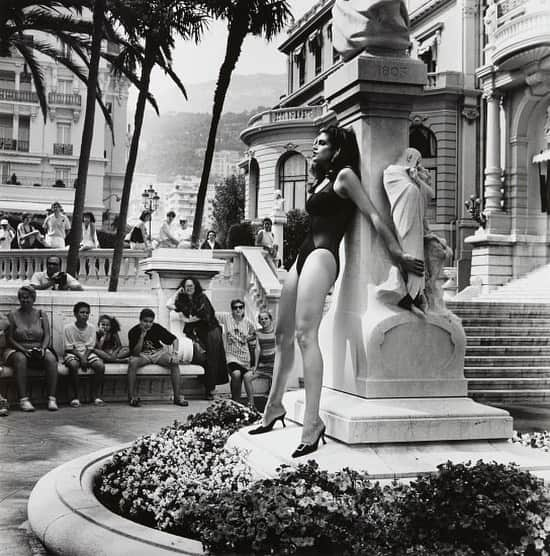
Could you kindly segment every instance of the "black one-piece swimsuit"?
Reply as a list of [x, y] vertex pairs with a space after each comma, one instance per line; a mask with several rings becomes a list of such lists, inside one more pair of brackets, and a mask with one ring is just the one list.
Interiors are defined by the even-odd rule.
[[333, 254], [336, 263], [338, 276], [340, 266], [339, 257], [339, 246], [355, 211], [355, 205], [351, 200], [340, 197], [334, 190], [334, 183], [331, 179], [323, 188], [313, 194], [306, 200], [306, 210], [310, 217], [310, 230], [300, 248], [297, 259], [296, 266], [298, 274], [300, 274], [306, 259], [311, 252], [316, 249], [327, 249]]

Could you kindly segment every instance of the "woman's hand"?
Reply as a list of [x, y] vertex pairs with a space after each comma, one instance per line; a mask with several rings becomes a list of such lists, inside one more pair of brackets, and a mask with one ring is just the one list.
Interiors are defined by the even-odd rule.
[[420, 276], [424, 275], [424, 260], [417, 259], [410, 255], [403, 253], [400, 257], [399, 263], [403, 271], [414, 274]]

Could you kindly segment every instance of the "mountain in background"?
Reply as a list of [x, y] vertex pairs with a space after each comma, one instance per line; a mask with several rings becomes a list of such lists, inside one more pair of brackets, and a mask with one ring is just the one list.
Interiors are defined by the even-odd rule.
[[[263, 74], [241, 75], [233, 75], [224, 105], [224, 111], [237, 113], [251, 110], [257, 106], [272, 106], [277, 103], [281, 95], [286, 93], [287, 85], [286, 74]], [[188, 100], [186, 101], [182, 94], [174, 86], [164, 92], [155, 93], [161, 112], [172, 112], [211, 113], [216, 82], [211, 81], [195, 84], [185, 84], [185, 79], [183, 79], [187, 92]]]
[[[144, 120], [136, 171], [156, 174], [160, 181], [169, 181], [177, 175], [200, 175], [202, 171], [203, 157], [208, 135], [211, 117], [211, 109], [215, 82], [207, 82], [186, 87], [191, 103], [181, 102], [182, 112], [172, 111], [164, 114], [162, 97], [157, 95], [161, 112], [161, 117], [148, 110]], [[239, 138], [240, 132], [247, 127], [248, 120], [254, 115], [275, 105], [284, 89], [285, 75], [256, 74], [247, 76], [237, 75], [233, 77], [218, 130], [216, 146], [216, 150], [233, 151], [244, 153], [246, 146]]]

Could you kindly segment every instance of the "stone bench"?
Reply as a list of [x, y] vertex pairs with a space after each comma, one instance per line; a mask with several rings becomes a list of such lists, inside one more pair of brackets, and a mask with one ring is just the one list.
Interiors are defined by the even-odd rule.
[[[126, 292], [114, 293], [95, 291], [71, 292], [38, 291], [35, 307], [42, 310], [48, 317], [51, 330], [51, 344], [61, 360], [63, 355], [63, 329], [66, 323], [74, 322], [72, 307], [78, 301], [85, 301], [91, 305], [90, 322], [95, 324], [101, 313], [116, 317], [121, 326], [120, 338], [123, 344], [127, 344], [128, 330], [137, 323], [140, 310], [145, 307], [149, 307], [159, 314], [157, 296], [148, 292]], [[138, 396], [144, 400], [169, 400], [172, 396], [172, 390], [169, 370], [158, 365], [146, 365], [138, 370]], [[104, 401], [127, 401], [127, 363], [106, 363], [106, 367], [103, 394]], [[204, 374], [204, 367], [196, 364], [181, 364], [182, 391], [186, 397], [203, 397], [204, 393], [200, 379]], [[10, 402], [15, 402], [18, 397], [13, 369], [4, 363], [0, 351], [0, 394], [6, 396]], [[28, 388], [31, 399], [40, 403], [46, 400], [46, 386], [44, 373], [32, 370], [29, 373]], [[67, 383], [68, 368], [60, 361], [58, 365], [59, 380], [58, 389], [58, 398], [61, 404], [68, 401]], [[3, 296], [0, 302], [0, 313], [4, 315], [18, 305], [16, 293]], [[89, 382], [86, 377], [91, 375], [90, 371], [79, 370], [79, 374], [83, 377], [80, 394], [82, 401], [89, 398]], [[169, 323], [160, 323], [169, 328], [180, 339], [182, 335], [182, 328], [176, 318]]]

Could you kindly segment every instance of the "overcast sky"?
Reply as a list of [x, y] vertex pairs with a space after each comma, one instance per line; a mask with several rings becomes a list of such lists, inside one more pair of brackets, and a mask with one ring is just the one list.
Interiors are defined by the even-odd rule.
[[[174, 52], [174, 69], [184, 84], [201, 83], [207, 81], [215, 81], [224, 55], [227, 32], [226, 26], [220, 22], [213, 22], [199, 45], [191, 43], [179, 42]], [[277, 74], [286, 72], [286, 58], [276, 49], [286, 37], [285, 31], [269, 43], [262, 39], [248, 36], [243, 45], [243, 49], [235, 70], [236, 74], [270, 73]], [[181, 98], [180, 93], [161, 72], [154, 71], [151, 88], [153, 95], [159, 98]], [[317, 0], [289, 0], [292, 12], [296, 19], [303, 15], [309, 8], [315, 4]], [[129, 112], [133, 113], [136, 96], [135, 89], [130, 93]], [[172, 109], [172, 106], [160, 106], [162, 112]]]

